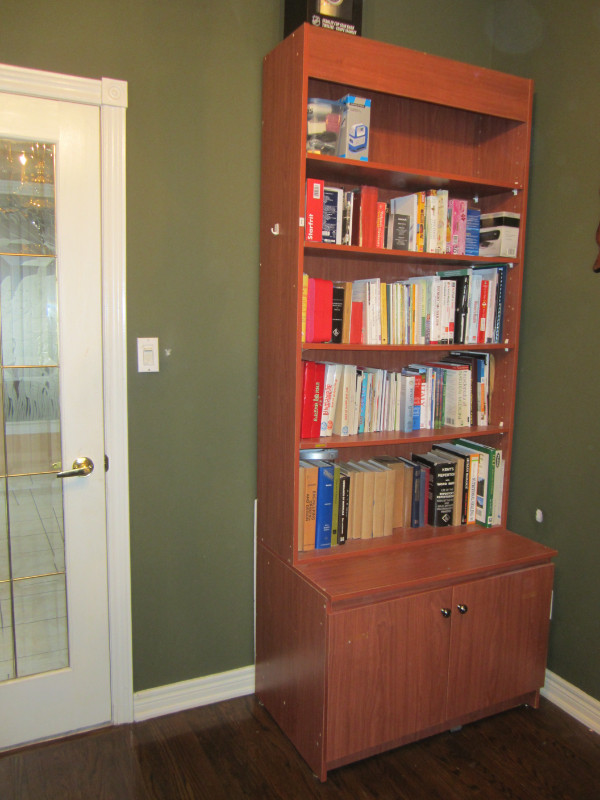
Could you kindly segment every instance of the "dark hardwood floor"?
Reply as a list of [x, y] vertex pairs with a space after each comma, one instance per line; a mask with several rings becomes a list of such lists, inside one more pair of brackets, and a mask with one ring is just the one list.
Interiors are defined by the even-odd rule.
[[542, 698], [540, 710], [523, 707], [465, 727], [457, 732], [443, 734], [330, 772], [326, 783], [317, 780], [263, 708], [250, 696], [130, 725], [111, 728], [0, 754], [0, 800], [189, 800], [234, 800], [239, 797], [266, 800], [303, 800], [309, 798], [367, 800], [461, 800], [465, 798], [527, 800], [600, 800], [600, 737]]

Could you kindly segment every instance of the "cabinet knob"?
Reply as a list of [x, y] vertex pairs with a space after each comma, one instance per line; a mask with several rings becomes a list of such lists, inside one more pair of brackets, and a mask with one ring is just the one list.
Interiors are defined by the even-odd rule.
[[464, 604], [458, 604], [457, 607], [459, 613], [463, 615], [467, 613], [468, 609], [468, 606]]
[[450, 617], [452, 613], [450, 608], [442, 608], [441, 611], [442, 616], [446, 618]]

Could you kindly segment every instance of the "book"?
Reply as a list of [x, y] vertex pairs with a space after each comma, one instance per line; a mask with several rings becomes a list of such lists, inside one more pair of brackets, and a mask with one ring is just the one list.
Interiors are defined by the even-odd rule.
[[454, 198], [449, 200], [448, 216], [449, 224], [449, 233], [446, 251], [451, 254], [465, 254], [466, 242], [467, 202], [468, 201]]
[[321, 409], [320, 424], [320, 436], [324, 437], [333, 435], [335, 412], [343, 368], [342, 364], [332, 363], [325, 363], [323, 394], [323, 400]]
[[340, 462], [340, 472], [348, 477], [348, 493], [347, 540], [361, 539], [363, 504], [363, 485], [364, 473], [349, 462]]
[[[430, 253], [436, 253], [438, 244], [438, 190], [431, 189], [426, 191], [425, 220], [425, 252]], [[444, 222], [444, 231], [446, 226]]]
[[[466, 504], [468, 496], [468, 479], [465, 483], [465, 464], [467, 457], [459, 454], [441, 450], [442, 457], [449, 461], [453, 462], [455, 466], [454, 491], [452, 514], [452, 525], [457, 526], [466, 524]], [[434, 452], [439, 449], [435, 445], [431, 448]]]
[[339, 474], [339, 492], [338, 509], [337, 542], [339, 546], [345, 544], [348, 538], [348, 523], [349, 501], [350, 479], [348, 473], [339, 465], [335, 465]]
[[340, 469], [339, 465], [332, 461], [333, 475], [333, 498], [332, 509], [331, 532], [331, 547], [337, 546], [339, 542], [339, 524], [340, 516], [339, 512], [340, 490]]
[[387, 203], [378, 200], [376, 210], [376, 247], [381, 249], [386, 247], [386, 229]]
[[410, 527], [416, 528], [420, 527], [421, 505], [421, 477], [422, 465], [407, 458], [399, 456], [399, 460], [406, 464], [412, 474], [412, 481], [410, 484]]
[[302, 404], [301, 429], [300, 434], [301, 438], [310, 438], [312, 431], [312, 423], [313, 411], [312, 400], [315, 390], [315, 363], [310, 361], [303, 361], [302, 365], [303, 375]]
[[311, 462], [300, 461], [300, 465], [299, 469], [304, 473], [302, 482], [303, 495], [299, 498], [299, 502], [302, 507], [302, 535], [303, 549], [307, 551], [315, 549], [316, 518], [318, 479], [318, 468]]
[[454, 443], [479, 454], [477, 494], [476, 522], [484, 527], [491, 527], [493, 496], [493, 476], [494, 462], [489, 448], [469, 440], [463, 439], [457, 439]]
[[322, 461], [314, 461], [313, 464], [317, 471], [317, 491], [315, 521], [315, 549], [326, 549], [331, 547], [332, 520], [333, 506], [333, 494], [334, 472], [333, 466], [330, 462]]
[[411, 517], [413, 476], [414, 466], [409, 462], [395, 456], [384, 455], [371, 460], [387, 468], [394, 474], [394, 503], [392, 517], [392, 528], [410, 527]]
[[306, 180], [306, 207], [305, 240], [313, 242], [322, 242], [323, 220], [323, 202], [324, 180], [310, 179]]
[[435, 527], [451, 526], [454, 510], [455, 476], [456, 468], [454, 463], [433, 452], [421, 454], [413, 452], [411, 460], [424, 465], [428, 468], [427, 500], [428, 504], [428, 522]]
[[324, 243], [337, 244], [342, 244], [343, 204], [343, 189], [329, 186], [324, 186], [323, 191], [322, 230], [322, 240]]
[[303, 274], [302, 292], [301, 305], [301, 342], [306, 342], [306, 326], [307, 316], [308, 294], [309, 278], [308, 274], [304, 273]]
[[360, 208], [359, 231], [359, 246], [366, 248], [375, 248], [377, 245], [377, 214], [378, 192], [377, 188], [372, 186], [361, 186], [360, 191]]
[[408, 247], [403, 249], [414, 251], [417, 250], [417, 223], [418, 203], [416, 194], [410, 194], [393, 198], [390, 201], [390, 215], [402, 215], [407, 218], [408, 226]]
[[[504, 461], [501, 449], [472, 440], [457, 440], [460, 444], [480, 453], [480, 463], [485, 471], [487, 465], [487, 475], [485, 475], [485, 484], [480, 486], [484, 500], [483, 504], [485, 509], [483, 525], [487, 527], [500, 523], [504, 473]], [[495, 474], [498, 469], [498, 475]]]
[[333, 283], [332, 292], [332, 324], [330, 341], [337, 344], [342, 343], [342, 339], [344, 318], [345, 284], [339, 283]]
[[444, 189], [437, 189], [437, 216], [436, 239], [436, 253], [446, 253], [447, 245], [447, 236], [448, 204], [449, 200], [448, 195], [448, 190]]
[[478, 477], [479, 467], [479, 454], [471, 449], [464, 448], [459, 445], [449, 442], [443, 442], [433, 446], [432, 449], [436, 451], [441, 451], [445, 458], [446, 453], [461, 456], [464, 460], [464, 475], [463, 506], [462, 518], [463, 524], [473, 524], [476, 522], [477, 500]]
[[354, 422], [354, 399], [356, 388], [355, 384], [356, 380], [356, 367], [353, 365], [343, 365], [339, 386], [339, 395], [336, 403], [333, 424], [333, 434], [342, 436], [346, 436], [350, 435], [350, 429]]
[[388, 223], [386, 239], [386, 245], [387, 249], [403, 250], [408, 251], [410, 248], [410, 218], [408, 214], [390, 213], [388, 219]]
[[304, 532], [305, 510], [305, 472], [306, 468], [300, 463], [298, 474], [298, 505], [297, 528], [297, 549], [299, 553], [304, 550]]
[[332, 333], [333, 281], [308, 277], [308, 288], [305, 341], [309, 343], [318, 342], [331, 342]]
[[477, 209], [468, 209], [467, 212], [466, 229], [465, 252], [466, 255], [471, 255], [478, 256], [480, 252], [479, 238], [480, 234], [480, 220], [481, 212]]

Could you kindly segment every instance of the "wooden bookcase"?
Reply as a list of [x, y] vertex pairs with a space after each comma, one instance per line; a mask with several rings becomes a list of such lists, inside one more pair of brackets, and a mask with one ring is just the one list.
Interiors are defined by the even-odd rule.
[[[554, 551], [506, 530], [517, 365], [533, 85], [529, 80], [389, 45], [303, 25], [264, 60], [261, 230], [258, 440], [256, 694], [322, 781], [329, 769], [522, 703], [537, 704], [544, 680]], [[302, 360], [336, 361], [396, 370], [420, 358], [439, 358], [458, 345], [402, 346], [311, 345], [300, 342], [302, 273], [331, 280], [353, 280], [376, 276], [388, 281], [481, 263], [490, 259], [304, 243], [305, 183], [310, 176], [341, 186], [376, 185], [382, 197], [434, 187], [449, 188], [450, 195], [475, 201], [483, 212], [507, 210], [521, 212], [519, 251], [508, 271], [502, 344], [475, 346], [494, 353], [497, 373], [489, 426], [300, 440]], [[298, 552], [298, 461], [301, 448], [336, 447], [342, 460], [420, 452], [459, 435], [501, 447], [506, 465], [501, 527], [399, 528], [389, 537], [349, 542], [329, 549]], [[336, 99], [349, 92], [372, 99], [369, 162], [306, 154], [306, 111], [308, 97]]]

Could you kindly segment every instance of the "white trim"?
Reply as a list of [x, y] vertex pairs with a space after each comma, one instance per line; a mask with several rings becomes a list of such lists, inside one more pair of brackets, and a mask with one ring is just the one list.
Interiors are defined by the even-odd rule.
[[544, 697], [595, 732], [600, 734], [600, 701], [597, 700], [553, 673], [547, 669], [545, 687], [540, 691]]
[[128, 474], [126, 342], [125, 166], [125, 111], [127, 104], [127, 82], [108, 78], [96, 80], [0, 64], [0, 91], [48, 99], [82, 103], [99, 107], [101, 124], [102, 229], [104, 404], [105, 448], [110, 460], [110, 467], [106, 476], [109, 616], [110, 630], [110, 660], [113, 724], [133, 721], [133, 688], [131, 642], [131, 597]]
[[42, 98], [82, 103], [91, 105], [100, 106], [102, 102], [102, 82], [97, 80], [0, 64], [0, 90], [4, 92]]
[[253, 694], [255, 690], [255, 669], [253, 665], [218, 674], [137, 692], [134, 696], [134, 718], [136, 722], [197, 707]]
[[[101, 106], [102, 232], [103, 330], [105, 452], [109, 458], [109, 468], [106, 474], [107, 543], [110, 638], [112, 720], [115, 725], [133, 721], [132, 633], [131, 610], [129, 503], [126, 332], [126, 232], [125, 107], [115, 104]], [[111, 82], [113, 100], [127, 98], [122, 82]]]

